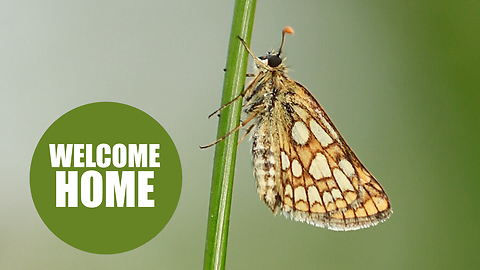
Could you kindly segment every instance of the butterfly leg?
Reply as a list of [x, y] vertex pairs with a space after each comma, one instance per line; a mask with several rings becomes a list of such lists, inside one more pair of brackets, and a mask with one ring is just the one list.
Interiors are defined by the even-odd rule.
[[245, 133], [238, 142], [237, 145], [239, 145], [246, 137], [251, 131], [253, 129], [254, 125], [253, 124], [251, 125], [246, 129]]
[[201, 149], [204, 149], [212, 146], [223, 140], [227, 137], [233, 133], [237, 131], [248, 124], [251, 120], [255, 118], [256, 114], [253, 114], [246, 119], [246, 120], [241, 123], [235, 128], [224, 135], [216, 140], [216, 141], [208, 145], [204, 146], [200, 146]]

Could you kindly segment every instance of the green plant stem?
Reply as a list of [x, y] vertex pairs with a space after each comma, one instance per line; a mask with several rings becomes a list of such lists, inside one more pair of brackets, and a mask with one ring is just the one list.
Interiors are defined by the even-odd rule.
[[[206, 240], [204, 262], [204, 269], [225, 269], [226, 253], [228, 234], [232, 192], [235, 166], [235, 159], [237, 150], [238, 132], [235, 133], [221, 141], [216, 145], [212, 178]], [[226, 70], [225, 74], [222, 98], [222, 105], [232, 100], [243, 91], [248, 61], [248, 54], [238, 38], [239, 35], [250, 45], [256, 2], [256, 0], [236, 0], [235, 5], [227, 58]], [[217, 138], [222, 136], [239, 125], [240, 119], [242, 99], [239, 99], [221, 111], [218, 125]]]

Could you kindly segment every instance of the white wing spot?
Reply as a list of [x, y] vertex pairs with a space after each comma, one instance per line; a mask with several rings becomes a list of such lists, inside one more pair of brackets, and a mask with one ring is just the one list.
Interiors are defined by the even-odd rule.
[[338, 163], [339, 165], [339, 166], [347, 176], [351, 177], [355, 175], [355, 171], [351, 163], [345, 159], [343, 159]]
[[331, 171], [326, 158], [323, 154], [319, 153], [317, 153], [310, 166], [309, 173], [317, 180], [318, 180], [325, 177], [331, 177]]
[[286, 152], [281, 151], [281, 160], [282, 170], [286, 170], [287, 169], [290, 167], [290, 163], [289, 158], [285, 153]]
[[307, 202], [307, 199], [305, 190], [303, 186], [297, 186], [299, 187], [295, 188], [294, 194], [295, 196], [295, 200], [296, 202], [300, 200]]
[[335, 188], [331, 190], [331, 194], [332, 192], [333, 197], [335, 200], [343, 198], [341, 193], [340, 190], [339, 190]]
[[322, 124], [326, 127], [327, 127], [327, 128], [331, 135], [332, 134], [334, 138], [338, 140], [339, 136], [338, 135], [333, 129], [332, 127], [324, 117], [321, 117]]
[[328, 205], [328, 203], [332, 203], [334, 202], [332, 196], [330, 192], [324, 192], [323, 195], [323, 200], [325, 205]]
[[343, 172], [337, 168], [336, 167], [333, 171], [333, 174], [338, 185], [343, 192], [344, 192], [347, 190], [354, 191], [354, 188], [349, 180]]
[[302, 121], [296, 121], [292, 129], [292, 137], [294, 140], [296, 142], [301, 145], [303, 145], [308, 141], [309, 135], [310, 133], [308, 129]]
[[291, 198], [293, 198], [293, 193], [291, 185], [286, 185], [285, 190], [285, 196], [287, 196]]
[[293, 106], [293, 107], [295, 111], [300, 117], [301, 119], [305, 120], [310, 116], [308, 116], [309, 114], [299, 106]]
[[295, 177], [300, 177], [302, 174], [302, 168], [299, 162], [297, 161], [299, 160], [294, 159], [292, 162], [292, 172]]
[[311, 206], [313, 206], [313, 204], [317, 202], [321, 204], [322, 204], [320, 196], [318, 191], [316, 187], [312, 185], [308, 187], [308, 198]]
[[332, 139], [322, 127], [313, 119], [311, 119], [310, 122], [310, 127], [314, 135], [321, 144], [324, 148], [325, 147], [332, 143], [334, 141]]

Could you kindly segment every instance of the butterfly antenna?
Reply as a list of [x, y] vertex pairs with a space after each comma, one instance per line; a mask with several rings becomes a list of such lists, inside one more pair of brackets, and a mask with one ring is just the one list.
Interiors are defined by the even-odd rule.
[[289, 26], [287, 26], [283, 29], [282, 34], [282, 40], [281, 45], [277, 54], [277, 56], [281, 56], [279, 55], [281, 54], [284, 43], [285, 38], [285, 34], [294, 34], [294, 29]]

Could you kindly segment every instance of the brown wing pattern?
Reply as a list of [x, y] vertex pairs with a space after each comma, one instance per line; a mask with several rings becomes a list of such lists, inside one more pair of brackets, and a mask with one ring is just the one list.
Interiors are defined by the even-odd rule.
[[277, 192], [276, 212], [280, 211], [285, 216], [295, 220], [334, 230], [353, 230], [371, 226], [387, 219], [391, 213], [391, 207], [386, 193], [372, 175], [368, 172], [348, 146], [322, 108], [308, 90], [296, 82], [286, 79], [284, 87], [290, 89], [290, 95], [286, 95], [284, 101], [280, 97], [277, 102], [283, 103], [274, 107], [284, 109], [283, 113], [276, 112], [277, 119], [271, 119], [276, 122], [276, 131], [278, 132], [279, 148], [276, 152], [276, 160], [280, 160], [279, 169]]

